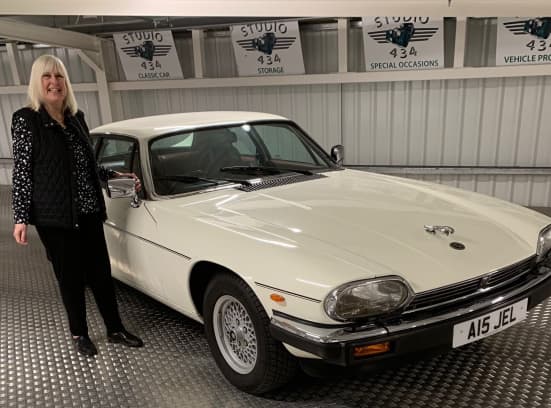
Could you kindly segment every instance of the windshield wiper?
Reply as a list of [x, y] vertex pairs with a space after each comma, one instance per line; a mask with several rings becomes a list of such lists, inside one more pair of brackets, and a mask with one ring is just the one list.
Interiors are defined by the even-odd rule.
[[217, 185], [221, 184], [221, 182], [226, 182], [242, 184], [250, 185], [251, 183], [247, 180], [241, 180], [222, 178], [224, 179], [216, 178], [209, 178], [196, 176], [186, 175], [173, 175], [169, 176], [156, 177], [156, 179], [160, 180], [175, 181], [179, 181], [187, 183], [191, 183], [200, 181], [207, 182]]
[[227, 166], [219, 169], [219, 171], [224, 172], [245, 172], [243, 173], [251, 172], [255, 173], [262, 172], [272, 172], [275, 174], [286, 172], [293, 172], [306, 175], [311, 175], [315, 174], [310, 170], [290, 168], [279, 167], [269, 166]]

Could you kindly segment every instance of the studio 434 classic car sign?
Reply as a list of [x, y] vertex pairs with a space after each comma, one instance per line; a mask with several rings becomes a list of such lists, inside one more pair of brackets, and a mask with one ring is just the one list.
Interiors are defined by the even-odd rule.
[[276, 115], [247, 112], [203, 112], [139, 118], [105, 125], [93, 131], [98, 164], [120, 171], [139, 173], [144, 187], [139, 197], [133, 192], [133, 180], [111, 179], [108, 187], [106, 233], [114, 276], [205, 325], [206, 337], [219, 370], [234, 385], [255, 395], [289, 382], [300, 365], [324, 364], [348, 367], [384, 365], [388, 360], [461, 346], [521, 323], [528, 311], [551, 294], [551, 278], [548, 255], [551, 244], [551, 219], [528, 209], [485, 196], [439, 185], [342, 168], [342, 146], [334, 146], [329, 155], [293, 122]]

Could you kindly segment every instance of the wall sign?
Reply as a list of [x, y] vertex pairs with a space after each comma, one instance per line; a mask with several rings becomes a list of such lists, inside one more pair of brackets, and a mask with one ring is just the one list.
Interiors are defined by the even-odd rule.
[[294, 21], [278, 22], [271, 22], [231, 26], [231, 35], [239, 76], [257, 76], [303, 74], [305, 73], [298, 22]]
[[139, 31], [113, 34], [115, 43], [125, 74], [127, 80], [148, 80], [171, 79], [183, 78], [182, 72], [171, 31], [167, 30], [165, 31]]
[[362, 17], [362, 30], [363, 30], [366, 71], [411, 70], [444, 68], [443, 18], [436, 19], [428, 17]]
[[496, 65], [546, 64], [551, 62], [551, 17], [525, 17], [523, 18], [498, 18], [497, 23]]

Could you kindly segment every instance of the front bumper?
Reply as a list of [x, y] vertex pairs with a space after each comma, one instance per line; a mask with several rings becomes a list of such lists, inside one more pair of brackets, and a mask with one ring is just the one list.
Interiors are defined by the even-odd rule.
[[[366, 364], [376, 364], [385, 360], [444, 351], [452, 348], [453, 332], [454, 325], [486, 314], [512, 304], [528, 297], [528, 311], [551, 295], [551, 269], [542, 266], [539, 271], [534, 271], [534, 277], [524, 284], [505, 294], [444, 313], [423, 319], [387, 325], [379, 325], [373, 324], [362, 327], [347, 327], [335, 328], [314, 324], [277, 313], [271, 320], [270, 330], [273, 337], [282, 342], [320, 357], [325, 362], [343, 366]], [[392, 349], [384, 354], [358, 358], [353, 355], [354, 347], [370, 345], [389, 341]]]

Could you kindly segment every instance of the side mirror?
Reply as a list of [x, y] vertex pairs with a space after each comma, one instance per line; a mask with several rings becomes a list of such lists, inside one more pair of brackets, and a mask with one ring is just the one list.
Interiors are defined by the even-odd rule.
[[340, 166], [342, 166], [344, 158], [344, 146], [342, 145], [336, 145], [331, 148], [331, 157], [335, 163], [339, 165]]
[[125, 198], [132, 198], [130, 205], [131, 207], [136, 208], [140, 206], [141, 202], [135, 189], [135, 180], [132, 178], [120, 177], [122, 178], [115, 178], [107, 180], [107, 193], [108, 197], [112, 199]]

